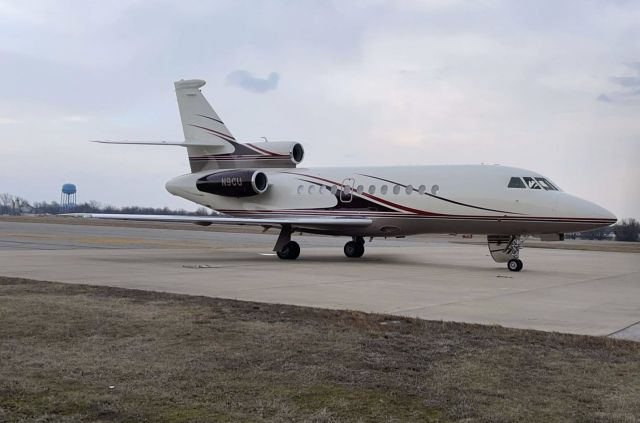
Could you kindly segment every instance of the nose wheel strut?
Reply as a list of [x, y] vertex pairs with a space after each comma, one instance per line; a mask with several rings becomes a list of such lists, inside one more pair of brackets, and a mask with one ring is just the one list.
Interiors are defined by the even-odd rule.
[[521, 271], [523, 267], [523, 262], [519, 258], [519, 252], [522, 247], [527, 236], [515, 235], [488, 235], [487, 238], [490, 253], [494, 261], [501, 263], [506, 262], [508, 270], [515, 272]]

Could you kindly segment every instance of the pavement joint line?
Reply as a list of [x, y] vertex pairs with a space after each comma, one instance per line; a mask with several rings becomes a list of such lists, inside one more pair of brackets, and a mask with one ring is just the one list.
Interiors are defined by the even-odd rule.
[[422, 307], [418, 307], [389, 311], [390, 314], [409, 312], [428, 308], [437, 307], [470, 302], [477, 301], [484, 301], [499, 298], [529, 293], [541, 290], [552, 289], [598, 281], [632, 275], [638, 273], [637, 271], [628, 273], [620, 274], [603, 277], [565, 283], [563, 284], [552, 285], [523, 290], [521, 291], [505, 293], [497, 295], [493, 295], [485, 297], [480, 297], [469, 300], [447, 302], [439, 304], [427, 305]]
[[622, 328], [606, 335], [605, 336], [609, 337], [621, 332], [622, 332], [636, 325], [640, 324], [640, 320], [637, 321]]

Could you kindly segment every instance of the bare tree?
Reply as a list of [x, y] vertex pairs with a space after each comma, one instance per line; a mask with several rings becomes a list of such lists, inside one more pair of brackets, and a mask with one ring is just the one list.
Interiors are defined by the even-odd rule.
[[614, 228], [614, 232], [616, 236], [616, 240], [620, 241], [624, 241], [635, 242], [639, 241], [640, 229], [640, 222], [633, 218], [627, 218], [629, 219], [624, 219], [618, 224]]
[[610, 235], [613, 232], [613, 228], [609, 227], [606, 228], [602, 228], [591, 231], [585, 232], [580, 233], [580, 238], [588, 240], [604, 240], [608, 239]]
[[14, 208], [13, 213], [16, 214], [20, 215], [24, 213], [28, 213], [32, 211], [32, 207], [31, 206], [27, 200], [21, 197], [16, 196], [14, 199]]
[[8, 214], [12, 208], [13, 200], [14, 199], [12, 195], [7, 193], [3, 193], [1, 194], [0, 195], [0, 214]]

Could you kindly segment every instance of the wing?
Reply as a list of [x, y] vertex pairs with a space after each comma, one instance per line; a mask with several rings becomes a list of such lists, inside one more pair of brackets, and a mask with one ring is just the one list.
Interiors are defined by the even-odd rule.
[[331, 217], [289, 218], [242, 218], [210, 216], [155, 215], [113, 214], [75, 213], [61, 215], [64, 216], [88, 218], [123, 220], [148, 221], [183, 223], [193, 223], [202, 225], [217, 224], [239, 225], [262, 226], [278, 226], [289, 225], [296, 228], [323, 229], [342, 227], [346, 228], [353, 227], [361, 227], [370, 225], [373, 220], [366, 218], [335, 218]]

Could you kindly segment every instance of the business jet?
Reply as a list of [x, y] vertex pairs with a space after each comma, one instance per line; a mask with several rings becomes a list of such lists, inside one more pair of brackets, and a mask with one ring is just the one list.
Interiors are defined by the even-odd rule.
[[527, 236], [536, 235], [545, 240], [563, 240], [565, 232], [585, 231], [608, 226], [618, 220], [611, 212], [595, 204], [564, 192], [549, 177], [524, 169], [493, 165], [458, 165], [387, 167], [317, 168], [298, 167], [304, 158], [304, 147], [298, 142], [238, 142], [202, 94], [203, 80], [181, 80], [174, 83], [185, 138], [184, 142], [95, 141], [100, 143], [179, 146], [187, 149], [191, 173], [176, 177], [165, 183], [170, 193], [221, 213], [216, 216], [173, 216], [106, 214], [81, 214], [93, 218], [196, 223], [200, 225], [220, 224], [249, 225], [280, 229], [274, 249], [280, 259], [295, 260], [300, 254], [299, 244], [292, 240], [292, 234], [299, 232], [350, 237], [343, 250], [348, 258], [360, 258], [365, 252], [365, 238], [396, 237], [432, 233], [486, 234], [493, 261], [506, 264], [509, 270], [518, 272], [524, 266], [518, 255]]

